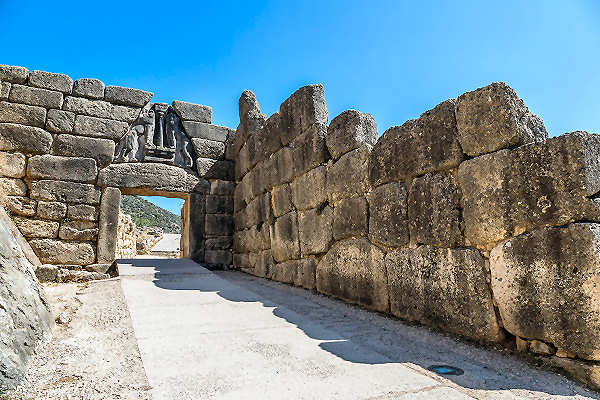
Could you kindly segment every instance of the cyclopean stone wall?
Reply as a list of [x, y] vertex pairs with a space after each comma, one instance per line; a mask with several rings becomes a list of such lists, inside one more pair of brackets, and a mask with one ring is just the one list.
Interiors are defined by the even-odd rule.
[[[211, 124], [211, 107], [176, 101], [171, 104], [149, 103], [152, 93], [134, 89], [105, 85], [97, 79], [79, 79], [74, 82], [66, 75], [28, 70], [22, 67], [0, 65], [0, 193], [7, 197], [7, 208], [13, 220], [43, 263], [62, 265], [94, 266], [93, 270], [107, 269], [115, 258], [120, 193], [180, 197], [189, 201], [191, 221], [187, 221], [188, 236], [195, 240], [189, 244], [190, 256], [201, 262], [230, 263], [232, 220], [232, 200], [233, 162], [226, 159], [225, 144], [231, 134], [231, 130]], [[215, 227], [215, 222], [228, 222], [227, 228]]]
[[329, 121], [322, 85], [303, 86], [280, 105], [279, 111], [267, 118], [261, 111], [253, 93], [245, 90], [239, 101], [240, 125], [228, 150], [236, 160], [234, 266], [245, 272], [314, 290], [369, 308], [481, 341], [496, 342], [515, 339], [519, 349], [587, 360], [600, 360], [600, 168], [600, 136], [579, 131], [548, 139], [542, 120], [531, 113], [511, 88], [500, 82], [443, 102], [414, 120], [389, 129], [378, 140], [375, 120], [368, 114], [349, 109]]

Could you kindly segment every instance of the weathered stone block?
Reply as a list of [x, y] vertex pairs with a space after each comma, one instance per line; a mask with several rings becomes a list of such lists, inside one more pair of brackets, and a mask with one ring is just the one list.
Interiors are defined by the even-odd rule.
[[326, 202], [327, 200], [327, 192], [326, 188], [327, 184], [327, 166], [320, 166], [311, 170], [297, 178], [291, 183], [292, 199], [297, 210], [303, 210], [317, 207]]
[[513, 238], [493, 249], [490, 254], [490, 263], [492, 288], [505, 329], [511, 333], [523, 338], [542, 340], [581, 358], [592, 360], [600, 360], [600, 293], [598, 289], [598, 272], [600, 268], [600, 224], [576, 223], [560, 228], [548, 227]]
[[226, 214], [233, 215], [233, 198], [228, 196], [207, 195], [206, 200], [206, 212], [210, 214]]
[[49, 153], [52, 142], [52, 135], [42, 129], [38, 128], [8, 123], [0, 123], [0, 150], [13, 151], [17, 151], [29, 154]]
[[257, 253], [264, 250], [270, 249], [271, 245], [270, 231], [271, 231], [269, 224], [263, 224], [260, 228], [260, 230], [255, 226], [245, 230], [235, 232], [233, 239], [235, 252], [244, 253], [252, 252]]
[[138, 108], [127, 106], [117, 105], [101, 100], [94, 100], [78, 97], [66, 96], [64, 100], [63, 109], [69, 111], [93, 117], [109, 119], [131, 123], [139, 116], [140, 109]]
[[93, 138], [63, 134], [57, 136], [54, 142], [54, 150], [57, 155], [73, 157], [83, 157], [95, 159], [99, 168], [103, 168], [111, 163], [113, 159], [115, 151], [115, 141], [108, 139]]
[[233, 162], [225, 160], [216, 160], [205, 158], [198, 158], [196, 159], [198, 175], [203, 178], [209, 179], [234, 180], [234, 166]]
[[465, 153], [471, 156], [475, 156], [496, 151], [505, 148], [510, 148], [537, 141], [544, 141], [548, 136], [542, 120], [537, 116], [531, 113], [513, 89], [502, 82], [495, 82], [485, 87], [463, 94], [457, 99], [455, 109], [460, 143]]
[[110, 119], [99, 118], [82, 115], [77, 115], [74, 125], [73, 132], [78, 135], [93, 137], [106, 138], [114, 140], [119, 140], [127, 131], [128, 127], [127, 123]]
[[298, 220], [296, 212], [290, 212], [274, 220], [275, 221], [271, 238], [272, 257], [278, 262], [282, 262], [287, 260], [300, 258], [300, 252], [298, 232]]
[[326, 162], [328, 154], [327, 153], [325, 141], [325, 128], [321, 126], [310, 129], [303, 134], [295, 138], [291, 146], [293, 171], [293, 176], [298, 176]]
[[289, 284], [293, 284], [295, 278], [297, 274], [297, 264], [296, 260], [290, 260], [288, 261], [271, 265], [269, 272], [269, 278], [275, 281]]
[[174, 110], [181, 119], [185, 121], [193, 121], [205, 123], [210, 123], [212, 118], [212, 108], [208, 106], [196, 104], [180, 101], [173, 101], [172, 106]]
[[82, 158], [68, 157], [49, 155], [36, 155], [29, 159], [27, 171], [28, 175], [33, 178], [71, 181], [86, 182], [90, 183], [95, 182], [98, 172], [95, 159], [90, 158]]
[[74, 81], [73, 92], [74, 96], [84, 97], [92, 99], [103, 99], [104, 97], [105, 86], [103, 82], [97, 79], [85, 78], [81, 78]]
[[39, 266], [35, 270], [35, 274], [39, 281], [40, 282], [56, 282], [59, 270], [59, 267], [49, 264], [44, 264]]
[[47, 118], [45, 127], [48, 131], [56, 133], [71, 133], [73, 130], [75, 122], [75, 114], [71, 112], [59, 110], [52, 109], [48, 111]]
[[25, 172], [26, 160], [25, 155], [21, 153], [12, 153], [0, 152], [0, 176], [19, 178], [25, 176]]
[[206, 250], [226, 250], [232, 248], [233, 238], [230, 236], [224, 236], [222, 237], [206, 238], [205, 242], [205, 246]]
[[[121, 193], [118, 188], [111, 187], [103, 188], [102, 195], [102, 200], [100, 206], [97, 249], [98, 252], [97, 263], [111, 263], [115, 260], [118, 222], [119, 216]], [[196, 238], [193, 236], [192, 223], [194, 221], [190, 221], [190, 241]], [[190, 196], [190, 203], [193, 204], [193, 196]]]
[[230, 130], [229, 128], [215, 125], [209, 123], [190, 121], [183, 121], [183, 125], [186, 132], [191, 138], [197, 138], [216, 141], [225, 142], [227, 139], [228, 134]]
[[61, 224], [60, 229], [58, 234], [60, 239], [67, 240], [95, 240], [98, 235], [98, 229], [97, 225], [93, 222], [85, 221], [73, 221]]
[[247, 270], [255, 276], [271, 278], [274, 262], [271, 252], [271, 250], [266, 250], [259, 253], [250, 253], [248, 256], [248, 261], [251, 269]]
[[75, 205], [68, 205], [67, 216], [73, 220], [86, 221], [96, 221], [98, 218], [98, 211], [96, 207], [90, 205], [82, 204]]
[[272, 198], [273, 214], [276, 218], [292, 210], [292, 191], [289, 184], [285, 184], [280, 186], [274, 187], [272, 191]]
[[20, 231], [23, 236], [30, 238], [57, 238], [59, 227], [59, 223], [57, 222], [41, 220], [13, 216], [13, 221]]
[[211, 264], [226, 265], [232, 265], [232, 252], [229, 250], [213, 250], [205, 249], [205, 263]]
[[388, 277], [391, 309], [392, 314], [411, 321], [416, 321], [482, 341], [500, 341], [504, 338], [495, 315], [492, 297], [486, 279], [486, 261], [476, 249], [442, 249], [431, 246], [421, 246], [416, 249], [401, 249], [388, 253], [385, 259]]
[[306, 289], [312, 290], [316, 288], [316, 271], [317, 261], [313, 256], [308, 258], [302, 259], [296, 261], [296, 274], [294, 277], [294, 285], [302, 287]]
[[71, 242], [52, 239], [35, 239], [28, 241], [42, 262], [46, 264], [62, 264], [85, 265], [94, 263], [96, 256], [95, 250], [91, 242]]
[[29, 72], [27, 68], [22, 67], [18, 66], [2, 65], [0, 63], [0, 81], [3, 81], [11, 83], [22, 84], [26, 83], [27, 77]]
[[190, 193], [194, 192], [203, 193], [207, 193], [210, 189], [210, 183], [204, 179], [199, 178], [194, 174], [188, 171], [178, 167], [157, 163], [125, 163], [121, 164], [113, 164], [101, 170], [98, 177], [98, 185], [102, 187], [110, 186], [123, 188], [136, 189], [144, 189], [167, 192], [177, 192]]
[[370, 190], [370, 186], [368, 172], [368, 165], [371, 149], [370, 145], [364, 145], [360, 148], [349, 152], [343, 155], [339, 160], [334, 163], [329, 162], [327, 172], [328, 177], [327, 186], [327, 192], [330, 204], [335, 204], [342, 199], [350, 197], [356, 197]]
[[67, 204], [59, 202], [38, 201], [37, 212], [38, 217], [46, 219], [55, 220], [59, 220], [63, 219], [66, 215], [67, 209]]
[[18, 196], [7, 196], [5, 206], [8, 211], [12, 214], [24, 216], [31, 216], [35, 215], [37, 206], [37, 202], [26, 197]]
[[369, 223], [369, 236], [370, 240], [388, 247], [398, 247], [403, 246], [409, 243], [409, 233], [407, 211], [407, 191], [405, 185], [401, 183], [390, 183], [376, 188], [368, 194], [367, 198], [369, 205], [370, 214]]
[[417, 244], [429, 244], [441, 247], [459, 247], [465, 244], [461, 228], [462, 222], [461, 213], [460, 194], [457, 184], [451, 174], [428, 174], [414, 179], [408, 195], [408, 214], [411, 242]]
[[328, 128], [326, 140], [327, 147], [333, 159], [336, 160], [347, 152], [358, 148], [365, 144], [373, 146], [377, 141], [377, 128], [375, 120], [371, 115], [355, 110], [348, 110], [343, 112], [332, 120]]
[[225, 150], [225, 143], [217, 141], [205, 139], [197, 138], [192, 138], [191, 140], [197, 157], [214, 159], [215, 160], [219, 160], [224, 158]]
[[217, 180], [219, 179], [210, 181], [211, 186], [210, 190], [210, 194], [215, 195], [233, 195], [236, 185], [234, 181]]
[[31, 198], [38, 200], [56, 201], [74, 203], [98, 204], [100, 200], [100, 190], [93, 185], [73, 182], [69, 182], [49, 180], [32, 181], [31, 188]]
[[0, 81], [0, 100], [8, 100], [11, 87], [12, 86], [11, 83], [7, 82]]
[[236, 269], [245, 270], [246, 270], [251, 267], [250, 266], [249, 255], [247, 254], [235, 254], [234, 252], [233, 257], [233, 264]]
[[[273, 160], [272, 178], [271, 179], [274, 185], [277, 185], [290, 182], [294, 175], [292, 150], [289, 147], [285, 147], [278, 151], [272, 156]], [[237, 160], [236, 163], [237, 166]]]
[[208, 236], [223, 236], [232, 235], [233, 231], [233, 219], [231, 215], [215, 214], [207, 214], [205, 218], [205, 234]]
[[367, 236], [368, 232], [368, 203], [364, 197], [357, 197], [342, 200], [335, 206], [333, 214], [332, 227], [333, 237], [336, 241], [350, 237], [357, 236]]
[[153, 93], [137, 89], [128, 88], [117, 86], [109, 86], [105, 88], [104, 99], [112, 103], [137, 107], [143, 107], [149, 102], [153, 95]]
[[28, 80], [28, 84], [31, 86], [61, 92], [65, 94], [70, 94], [72, 90], [73, 80], [68, 76], [63, 74], [59, 74], [35, 70], [29, 73]]
[[326, 126], [328, 118], [328, 113], [324, 95], [324, 87], [320, 84], [308, 85], [299, 89], [281, 104], [279, 113], [280, 113], [281, 140], [283, 145], [289, 144], [297, 137], [312, 128], [318, 128], [317, 130], [326, 130]]
[[387, 278], [384, 262], [384, 253], [365, 238], [353, 238], [335, 243], [318, 264], [316, 268], [316, 282], [317, 290], [321, 293], [339, 298], [349, 302], [359, 304], [370, 309], [383, 312], [389, 312]]
[[8, 196], [12, 195], [19, 196], [25, 196], [27, 193], [27, 186], [24, 181], [20, 179], [0, 177], [0, 194]]
[[12, 103], [4, 101], [0, 101], [0, 123], [12, 123], [44, 128], [46, 116], [46, 110], [42, 107], [26, 105], [27, 104]]
[[9, 96], [9, 101], [13, 102], [26, 104], [34, 106], [40, 106], [46, 108], [61, 108], [63, 101], [63, 94], [59, 92], [15, 84], [13, 84]]
[[446, 100], [431, 110], [425, 112], [418, 119], [406, 121], [402, 126], [389, 128], [378, 141], [373, 148], [369, 162], [369, 174], [372, 185], [377, 186], [389, 182], [402, 180], [406, 178], [423, 174], [457, 167], [464, 158], [458, 138], [458, 134], [454, 112], [454, 100]]
[[190, 259], [203, 261], [205, 248], [204, 244], [205, 234], [205, 217], [206, 207], [204, 194], [195, 193], [191, 193], [189, 197], [189, 231]]
[[240, 228], [245, 228], [266, 222], [270, 222], [272, 218], [271, 200], [270, 193], [265, 193], [265, 194], [257, 197], [248, 203], [247, 207], [238, 213], [236, 215], [236, 225]]
[[550, 139], [542, 143], [534, 143], [511, 150], [503, 150], [466, 161], [459, 166], [457, 178], [463, 197], [463, 214], [467, 243], [489, 248], [500, 240], [546, 225], [562, 225], [576, 221], [600, 221], [600, 206], [595, 196], [600, 190], [600, 162], [597, 155], [600, 144], [600, 136], [581, 132], [575, 132]]
[[298, 213], [298, 222], [301, 254], [304, 258], [309, 255], [324, 253], [328, 250], [333, 239], [332, 230], [333, 209], [327, 206], [323, 208], [313, 209]]

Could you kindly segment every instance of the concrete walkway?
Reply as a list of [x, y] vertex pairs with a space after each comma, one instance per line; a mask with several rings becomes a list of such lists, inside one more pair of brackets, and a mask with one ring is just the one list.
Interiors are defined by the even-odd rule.
[[[317, 399], [321, 400], [338, 399], [532, 399], [599, 398], [561, 376], [532, 368], [518, 359], [493, 351], [489, 351], [374, 313], [362, 310], [308, 291], [235, 272], [212, 272], [187, 259], [134, 259], [120, 264], [121, 281], [144, 365], [154, 399]], [[445, 378], [425, 370], [429, 365], [448, 364], [465, 370], [463, 375]]]
[[180, 244], [181, 234], [174, 234], [166, 233], [168, 234], [163, 234], [162, 238], [150, 249], [149, 253], [152, 255], [163, 255], [171, 253], [179, 253], [180, 249]]

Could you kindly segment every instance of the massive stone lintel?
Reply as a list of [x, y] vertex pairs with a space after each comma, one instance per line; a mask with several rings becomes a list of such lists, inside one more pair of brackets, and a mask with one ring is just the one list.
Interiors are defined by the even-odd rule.
[[98, 177], [98, 186], [105, 187], [111, 186], [126, 189], [138, 189], [136, 193], [141, 194], [143, 190], [171, 192], [190, 193], [194, 192], [201, 193], [208, 193], [210, 190], [210, 184], [207, 180], [200, 178], [191, 172], [182, 168], [158, 163], [125, 163], [121, 164], [113, 164], [101, 170]]

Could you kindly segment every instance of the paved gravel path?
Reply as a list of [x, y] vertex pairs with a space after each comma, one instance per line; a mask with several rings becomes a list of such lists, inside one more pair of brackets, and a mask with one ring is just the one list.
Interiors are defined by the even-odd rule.
[[[536, 369], [511, 355], [485, 349], [374, 313], [362, 310], [308, 291], [235, 272], [211, 272], [188, 260], [140, 259], [120, 266], [122, 287], [129, 308], [136, 337], [154, 399], [345, 399], [572, 399], [599, 398], [565, 378], [553, 373]], [[465, 374], [447, 379], [425, 370], [433, 364], [449, 364], [463, 369]]]

